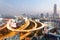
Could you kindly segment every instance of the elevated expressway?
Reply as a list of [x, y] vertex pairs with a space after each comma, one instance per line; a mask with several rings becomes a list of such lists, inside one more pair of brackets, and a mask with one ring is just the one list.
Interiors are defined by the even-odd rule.
[[44, 27], [44, 24], [40, 23], [42, 22], [37, 22], [33, 20], [29, 20], [24, 23], [26, 24], [24, 24], [18, 28], [16, 28], [16, 29], [11, 27], [10, 24], [11, 20], [9, 20], [5, 26], [4, 24], [4, 28], [0, 30], [0, 40], [4, 40], [2, 39], [12, 37], [18, 34], [19, 32], [20, 34], [20, 40], [24, 39], [26, 37], [32, 33], [33, 32], [38, 31]]

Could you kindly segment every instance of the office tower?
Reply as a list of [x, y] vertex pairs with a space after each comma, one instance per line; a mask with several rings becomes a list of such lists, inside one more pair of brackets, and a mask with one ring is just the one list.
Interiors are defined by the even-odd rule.
[[53, 18], [54, 19], [58, 18], [59, 16], [57, 13], [57, 5], [55, 3], [54, 6]]
[[58, 5], [54, 4], [54, 14], [57, 14], [57, 6]]
[[46, 13], [45, 17], [48, 18], [49, 18], [49, 13]]
[[40, 15], [40, 18], [43, 18], [44, 16], [44, 14], [42, 12]]

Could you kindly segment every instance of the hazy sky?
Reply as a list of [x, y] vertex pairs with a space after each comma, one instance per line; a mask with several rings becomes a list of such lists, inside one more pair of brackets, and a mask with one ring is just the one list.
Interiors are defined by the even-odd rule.
[[44, 13], [48, 12], [49, 13], [53, 13], [53, 8], [54, 4], [57, 4], [57, 9], [59, 14], [60, 8], [60, 0], [0, 0], [0, 13], [4, 13], [11, 14], [9, 13], [13, 14], [12, 13], [17, 15], [21, 13], [39, 13], [43, 12]]

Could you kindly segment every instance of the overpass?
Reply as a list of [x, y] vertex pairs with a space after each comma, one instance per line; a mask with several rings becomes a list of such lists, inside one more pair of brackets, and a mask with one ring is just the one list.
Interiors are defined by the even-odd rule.
[[[5, 27], [3, 26], [5, 28], [1, 29], [0, 34], [0, 40], [4, 40], [2, 39], [12, 37], [18, 34], [20, 34], [20, 40], [24, 39], [26, 37], [32, 33], [32, 32], [40, 30], [41, 29], [44, 27], [44, 24], [40, 22], [37, 22], [33, 20], [30, 20], [26, 21], [26, 23], [18, 28], [16, 29], [12, 28], [10, 25], [11, 20], [9, 20], [6, 25]], [[37, 32], [35, 32], [35, 33], [36, 33]]]

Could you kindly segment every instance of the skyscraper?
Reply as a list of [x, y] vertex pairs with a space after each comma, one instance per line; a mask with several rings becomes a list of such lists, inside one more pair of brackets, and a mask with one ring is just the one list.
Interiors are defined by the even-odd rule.
[[55, 3], [54, 6], [53, 18], [54, 19], [58, 18], [59, 16], [57, 13], [57, 5]]
[[58, 5], [54, 4], [54, 14], [57, 14], [57, 6]]
[[49, 13], [46, 13], [45, 17], [48, 18], [49, 18]]
[[40, 15], [40, 18], [43, 18], [44, 16], [44, 14], [42, 12]]

